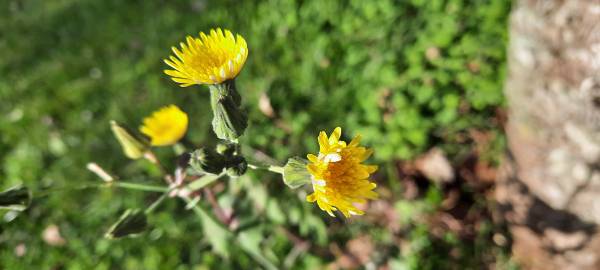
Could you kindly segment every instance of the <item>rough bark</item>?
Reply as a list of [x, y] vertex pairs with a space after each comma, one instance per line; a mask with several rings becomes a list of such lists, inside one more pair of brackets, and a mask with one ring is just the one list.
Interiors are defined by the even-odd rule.
[[525, 269], [600, 269], [600, 52], [600, 0], [517, 0], [514, 5], [510, 22], [509, 68], [505, 91], [508, 101], [509, 119], [507, 127], [510, 154], [498, 180], [497, 198], [513, 238], [513, 254]]

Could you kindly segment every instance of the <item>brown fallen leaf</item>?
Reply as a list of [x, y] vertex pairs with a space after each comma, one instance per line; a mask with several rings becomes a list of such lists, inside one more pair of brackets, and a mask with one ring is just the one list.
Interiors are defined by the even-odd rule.
[[270, 118], [276, 117], [275, 116], [274, 110], [271, 104], [270, 99], [266, 93], [267, 92], [262, 92], [259, 98], [258, 106], [260, 111], [266, 116]]
[[27, 248], [25, 244], [23, 243], [21, 243], [17, 245], [14, 250], [16, 256], [18, 257], [22, 257], [26, 254], [27, 250]]
[[335, 262], [329, 265], [329, 269], [356, 269], [368, 263], [371, 259], [371, 255], [373, 254], [375, 247], [371, 239], [368, 235], [364, 235], [358, 237], [354, 239], [349, 240], [346, 244], [346, 249], [343, 253], [337, 246], [333, 246], [332, 254], [336, 254], [337, 258]]
[[65, 244], [66, 244], [66, 240], [61, 236], [60, 232], [59, 227], [53, 224], [52, 224], [45, 228], [45, 229], [42, 234], [42, 237], [44, 241], [48, 244], [52, 246], [61, 246]]
[[426, 153], [415, 161], [415, 165], [418, 171], [426, 177], [436, 183], [441, 184], [445, 183], [449, 183], [453, 181], [455, 177], [454, 171], [450, 163], [444, 154], [441, 150], [437, 148], [433, 148]]

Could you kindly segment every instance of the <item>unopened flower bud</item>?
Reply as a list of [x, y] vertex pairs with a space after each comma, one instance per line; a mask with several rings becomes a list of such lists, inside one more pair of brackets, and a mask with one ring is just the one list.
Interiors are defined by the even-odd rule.
[[244, 174], [247, 170], [248, 166], [247, 162], [244, 157], [240, 156], [235, 156], [231, 158], [231, 160], [227, 163], [229, 163], [227, 167], [226, 173], [231, 177], [238, 177]]
[[129, 158], [134, 159], [138, 159], [142, 157], [148, 148], [148, 142], [145, 140], [137, 136], [130, 130], [120, 125], [114, 121], [110, 121], [111, 129], [122, 147], [124, 154]]
[[127, 209], [121, 216], [117, 222], [112, 225], [105, 235], [105, 237], [111, 239], [124, 237], [129, 236], [134, 236], [146, 230], [147, 226], [147, 220], [146, 216], [144, 212], [138, 209]]
[[239, 152], [239, 147], [237, 144], [231, 143], [226, 143], [222, 142], [222, 143], [217, 144], [216, 148], [216, 152], [227, 157], [231, 157], [235, 155]]
[[11, 188], [0, 193], [0, 209], [6, 209], [18, 211], [22, 211], [26, 209], [29, 204], [31, 199], [31, 195], [27, 187], [21, 186], [15, 186]]
[[199, 172], [215, 174], [220, 174], [224, 169], [227, 165], [227, 162], [223, 156], [210, 149], [204, 147], [199, 149], [198, 149], [191, 153], [191, 157], [189, 163], [192, 169]]

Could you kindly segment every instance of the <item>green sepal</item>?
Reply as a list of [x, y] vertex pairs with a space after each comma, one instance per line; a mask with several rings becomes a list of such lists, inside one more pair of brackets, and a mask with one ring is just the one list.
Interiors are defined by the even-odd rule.
[[248, 166], [247, 162], [245, 158], [241, 156], [235, 156], [230, 159], [228, 163], [226, 172], [228, 176], [235, 178], [236, 178], [244, 174], [247, 170]]
[[[189, 160], [190, 167], [195, 173], [200, 174], [205, 173], [217, 175], [221, 174], [224, 170], [231, 177], [238, 177], [242, 175], [247, 171], [248, 165], [246, 160], [242, 155], [237, 155], [239, 146], [231, 145], [226, 149], [217, 147], [217, 151], [205, 147], [198, 149], [191, 153], [191, 157]], [[228, 151], [232, 148], [237, 149], [234, 151]]]
[[117, 123], [116, 121], [110, 121], [111, 129], [114, 135], [117, 139], [122, 147], [124, 153], [128, 158], [133, 159], [138, 159], [142, 157], [149, 147], [149, 142], [145, 139], [138, 135], [130, 129]]
[[145, 231], [148, 227], [146, 214], [142, 210], [138, 209], [127, 209], [121, 216], [117, 222], [112, 225], [110, 229], [106, 232], [105, 237], [111, 239], [126, 237], [132, 237]]
[[286, 185], [291, 188], [295, 189], [307, 184], [311, 183], [311, 175], [307, 169], [308, 160], [303, 159], [298, 157], [294, 157], [289, 159], [285, 166], [283, 168], [283, 180]]
[[212, 122], [213, 130], [218, 138], [225, 140], [234, 142], [241, 136], [247, 127], [248, 117], [241, 107], [241, 96], [237, 93], [234, 82], [232, 81], [210, 86], [211, 106], [213, 113], [213, 118]]
[[213, 174], [220, 174], [226, 167], [228, 163], [226, 157], [208, 148], [203, 147], [198, 149], [191, 153], [191, 157], [189, 161], [189, 164], [192, 169], [198, 172], [208, 173]]
[[226, 142], [222, 142], [216, 145], [216, 152], [227, 157], [231, 157], [235, 155], [238, 155], [240, 151], [239, 146], [238, 144]]

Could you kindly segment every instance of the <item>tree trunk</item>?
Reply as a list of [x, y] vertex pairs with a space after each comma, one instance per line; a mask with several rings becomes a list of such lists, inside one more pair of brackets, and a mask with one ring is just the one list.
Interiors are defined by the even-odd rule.
[[509, 144], [510, 154], [498, 180], [497, 199], [513, 239], [512, 249], [514, 257], [527, 269], [600, 269], [600, 148], [600, 0], [516, 0], [511, 16], [508, 75], [505, 90], [508, 101], [509, 120], [506, 128]]

